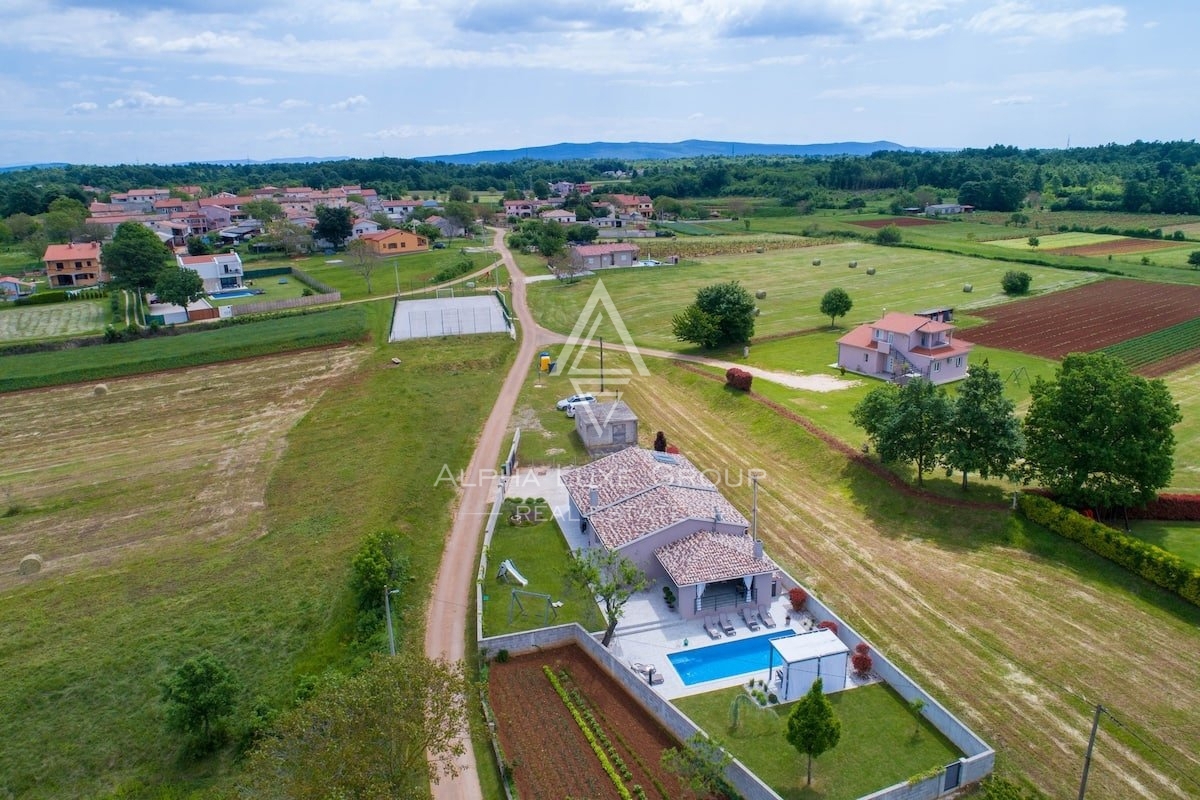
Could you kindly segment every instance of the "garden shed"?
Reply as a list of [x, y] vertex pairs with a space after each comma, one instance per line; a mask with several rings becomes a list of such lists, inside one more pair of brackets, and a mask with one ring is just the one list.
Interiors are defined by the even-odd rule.
[[831, 630], [819, 629], [814, 631], [771, 641], [771, 658], [772, 682], [782, 702], [789, 702], [798, 699], [807, 693], [817, 678], [823, 679], [823, 692], [828, 694], [845, 688], [848, 671], [849, 649]]
[[576, 432], [591, 455], [612, 453], [637, 444], [638, 418], [629, 406], [620, 400], [610, 403], [599, 403], [577, 406], [574, 410]]

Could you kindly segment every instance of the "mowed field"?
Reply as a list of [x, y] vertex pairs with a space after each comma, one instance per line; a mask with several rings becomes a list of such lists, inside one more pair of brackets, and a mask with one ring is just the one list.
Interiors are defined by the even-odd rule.
[[25, 341], [101, 332], [108, 319], [108, 300], [82, 300], [54, 304], [0, 308], [0, 341]]
[[[694, 300], [697, 289], [715, 282], [738, 280], [751, 292], [766, 291], [767, 297], [757, 302], [762, 314], [755, 320], [757, 337], [828, 326], [831, 320], [819, 311], [821, 295], [833, 287], [845, 288], [855, 306], [838, 324], [847, 326], [877, 319], [885, 309], [910, 312], [946, 304], [962, 313], [1007, 300], [1000, 287], [1000, 278], [1011, 265], [974, 258], [902, 248], [890, 248], [854, 242], [780, 251], [709, 257], [697, 264], [603, 271], [571, 285], [548, 281], [529, 285], [529, 300], [540, 325], [564, 334], [570, 333], [601, 280], [625, 326], [637, 344], [683, 352], [692, 347], [675, 339], [671, 332], [671, 318]], [[1051, 291], [1094, 281], [1097, 274], [1028, 266], [1023, 268], [1034, 276], [1034, 287], [1040, 291]], [[615, 341], [619, 332], [607, 315], [596, 334]], [[972, 284], [973, 293], [963, 293], [963, 284]], [[866, 268], [874, 267], [877, 274], [867, 275]]]
[[[699, 466], [730, 470], [766, 469], [758, 491], [758, 527], [770, 555], [812, 589], [997, 749], [1001, 774], [1029, 776], [1049, 797], [1074, 796], [1095, 703], [1102, 703], [1126, 726], [1164, 755], [1162, 760], [1107, 719], [1101, 726], [1087, 793], [1098, 798], [1194, 798], [1200, 778], [1200, 731], [1195, 724], [1200, 692], [1193, 670], [1177, 666], [1200, 660], [1200, 612], [1072, 544], [1005, 512], [962, 509], [900, 496], [801, 430], [717, 383], [655, 361], [649, 378], [636, 378], [624, 394], [646, 430], [660, 430]], [[749, 481], [729, 482], [721, 490], [741, 509], [752, 506]]]
[[1090, 352], [1193, 319], [1200, 314], [1200, 287], [1159, 284], [1141, 281], [1107, 280], [1069, 290], [1004, 304], [982, 310], [977, 313], [988, 320], [986, 324], [972, 328], [965, 337], [978, 344], [1019, 351], [1057, 360], [1072, 352]]

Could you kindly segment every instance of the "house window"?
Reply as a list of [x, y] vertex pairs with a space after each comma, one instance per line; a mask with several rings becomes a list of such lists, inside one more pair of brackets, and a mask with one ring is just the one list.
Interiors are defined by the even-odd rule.
[[888, 332], [887, 337], [887, 343], [892, 344], [894, 340], [894, 335], [892, 332]]
[[936, 372], [940, 371], [940, 366], [941, 362], [939, 361], [934, 361], [933, 364], [933, 371]]
[[869, 362], [869, 353], [864, 353], [864, 362]]
[[958, 356], [955, 360], [955, 367], [957, 368], [961, 368], [963, 364], [963, 358]]

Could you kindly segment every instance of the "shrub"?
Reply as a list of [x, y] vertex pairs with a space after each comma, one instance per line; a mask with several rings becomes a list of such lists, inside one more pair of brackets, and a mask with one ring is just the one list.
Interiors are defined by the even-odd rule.
[[875, 236], [875, 240], [877, 244], [886, 246], [897, 245], [903, 241], [903, 235], [899, 227], [893, 224], [889, 224], [880, 229]]
[[65, 290], [49, 290], [35, 293], [26, 297], [21, 297], [15, 301], [15, 305], [36, 305], [63, 302], [68, 301], [68, 296]]
[[1004, 293], [1011, 295], [1018, 295], [1028, 292], [1033, 277], [1026, 272], [1014, 270], [1008, 270], [1001, 279], [1001, 285]]
[[735, 367], [730, 367], [726, 373], [726, 384], [730, 387], [744, 391], [750, 391], [753, 377], [750, 372]]
[[873, 661], [864, 642], [859, 644], [855, 648], [854, 654], [851, 657], [851, 661], [854, 671], [860, 675], [866, 675], [871, 672], [873, 665]]
[[509, 661], [510, 655], [509, 651], [506, 649], [501, 649], [497, 652], [496, 661], [499, 663], [506, 663]]
[[838, 631], [838, 626], [834, 621], [828, 620], [824, 620], [818, 623], [817, 628], [828, 630], [836, 634]]
[[802, 611], [808, 598], [807, 592], [802, 587], [794, 587], [789, 590], [788, 594], [789, 600], [794, 611]]

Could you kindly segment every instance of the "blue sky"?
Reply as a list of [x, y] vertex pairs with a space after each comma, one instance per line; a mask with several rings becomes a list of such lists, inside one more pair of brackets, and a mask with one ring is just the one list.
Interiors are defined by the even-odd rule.
[[58, 161], [101, 164], [311, 156], [413, 156], [586, 141], [674, 141], [690, 138], [789, 143], [887, 139], [912, 146], [963, 147], [1003, 144], [1038, 147], [1195, 138], [1199, 118], [1194, 93], [1200, 73], [1194, 42], [1200, 10], [1191, 0], [1112, 3], [1077, 0], [441, 0], [128, 0], [6, 0], [0, 35], [0, 164]]

